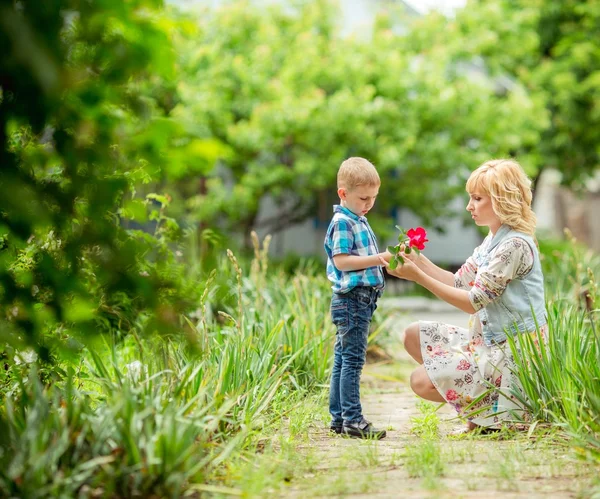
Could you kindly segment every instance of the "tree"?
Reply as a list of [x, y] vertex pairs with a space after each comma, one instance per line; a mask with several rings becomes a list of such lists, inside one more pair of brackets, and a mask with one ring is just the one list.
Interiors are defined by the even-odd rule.
[[[46, 359], [53, 341], [60, 341], [59, 336], [44, 335], [61, 324], [71, 324], [81, 339], [103, 329], [100, 320], [121, 320], [124, 305], [135, 309], [127, 319], [134, 320], [142, 310], [163, 325], [176, 324], [181, 298], [169, 274], [171, 259], [165, 240], [176, 227], [160, 210], [150, 210], [150, 215], [159, 220], [158, 238], [126, 230], [120, 224], [121, 218], [147, 219], [149, 210], [143, 200], [134, 200], [134, 186], [154, 178], [164, 157], [153, 130], [177, 130], [168, 114], [172, 108], [174, 67], [172, 47], [158, 0], [83, 2], [75, 0], [49, 0], [36, 5], [30, 2], [3, 2], [0, 6], [0, 41], [3, 51], [0, 61], [0, 251], [0, 302], [5, 315], [0, 321], [2, 337], [12, 343], [35, 345]], [[177, 151], [170, 151], [169, 165], [175, 167]], [[155, 197], [163, 208], [168, 200]]]
[[[182, 55], [182, 70], [189, 75], [181, 89], [183, 119], [194, 121], [201, 134], [227, 145], [227, 154], [220, 157], [220, 167], [206, 173], [205, 190], [187, 201], [194, 216], [202, 220], [226, 219], [229, 228], [249, 233], [255, 226], [273, 233], [316, 214], [319, 203], [329, 206], [334, 198], [336, 170], [343, 159], [354, 154], [366, 157], [376, 165], [384, 179], [378, 209], [380, 225], [391, 226], [388, 217], [392, 207], [409, 208], [429, 222], [449, 214], [446, 206], [463, 187], [464, 174], [484, 160], [537, 144], [541, 110], [518, 86], [498, 96], [491, 81], [453, 68], [453, 60], [446, 50], [433, 46], [428, 50], [415, 47], [412, 36], [395, 34], [389, 21], [380, 19], [370, 39], [341, 36], [336, 11], [327, 1], [310, 2], [296, 9], [276, 7], [258, 8], [242, 1], [202, 15], [198, 32], [179, 42], [177, 51]], [[282, 208], [275, 218], [257, 220], [260, 205], [268, 195]]]
[[561, 2], [546, 0], [505, 0], [493, 2], [471, 0], [464, 9], [457, 13], [456, 19], [448, 20], [433, 15], [414, 27], [420, 34], [419, 43], [421, 47], [436, 47], [447, 52], [454, 61], [466, 61], [481, 60], [492, 77], [507, 79], [525, 88], [530, 99], [545, 106], [547, 116], [539, 142], [514, 151], [519, 154], [527, 152], [534, 161], [532, 175], [537, 176], [544, 167], [553, 167], [562, 172], [564, 184], [576, 187], [584, 185], [586, 180], [597, 172], [600, 164], [600, 16], [600, 3], [594, 0], [569, 0]]

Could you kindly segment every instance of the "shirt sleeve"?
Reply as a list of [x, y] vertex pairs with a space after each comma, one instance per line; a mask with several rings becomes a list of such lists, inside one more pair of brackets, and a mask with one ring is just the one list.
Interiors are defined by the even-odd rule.
[[347, 221], [343, 219], [339, 219], [333, 226], [331, 234], [331, 250], [332, 256], [340, 254], [351, 254], [351, 249], [352, 251], [354, 237], [351, 224]]
[[478, 268], [476, 264], [473, 255], [467, 259], [467, 260], [461, 267], [454, 275], [454, 287], [459, 289], [463, 289], [470, 290], [474, 284], [475, 279]]
[[487, 268], [478, 275], [469, 293], [469, 298], [475, 310], [480, 310], [502, 295], [509, 283], [516, 278], [521, 278], [528, 274], [533, 267], [534, 257], [532, 249], [526, 241], [520, 238], [512, 238], [501, 243], [494, 253]]

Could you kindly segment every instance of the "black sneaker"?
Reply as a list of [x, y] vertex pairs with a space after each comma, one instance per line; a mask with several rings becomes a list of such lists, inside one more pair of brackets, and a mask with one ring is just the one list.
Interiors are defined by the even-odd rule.
[[333, 424], [331, 424], [330, 427], [330, 432], [337, 434], [341, 434], [342, 432], [342, 428], [343, 428], [342, 424], [337, 425]]
[[386, 435], [386, 431], [384, 430], [375, 429], [370, 422], [363, 418], [359, 423], [350, 423], [344, 422], [342, 430], [342, 433], [349, 436], [357, 438], [372, 439], [383, 439]]

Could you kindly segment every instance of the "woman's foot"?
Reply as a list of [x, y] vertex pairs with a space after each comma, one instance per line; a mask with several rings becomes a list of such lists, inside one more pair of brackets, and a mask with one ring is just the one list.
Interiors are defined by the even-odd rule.
[[500, 428], [486, 427], [478, 425], [470, 421], [467, 421], [467, 425], [460, 429], [450, 432], [450, 435], [457, 436], [475, 432], [479, 434], [489, 434], [498, 432], [501, 430]]

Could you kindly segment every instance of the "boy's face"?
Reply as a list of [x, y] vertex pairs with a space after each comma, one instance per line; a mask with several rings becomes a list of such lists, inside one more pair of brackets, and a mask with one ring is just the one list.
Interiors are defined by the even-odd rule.
[[348, 209], [358, 216], [365, 216], [373, 206], [379, 190], [379, 185], [375, 186], [359, 186], [349, 190], [342, 187], [337, 190], [341, 201], [341, 205]]

